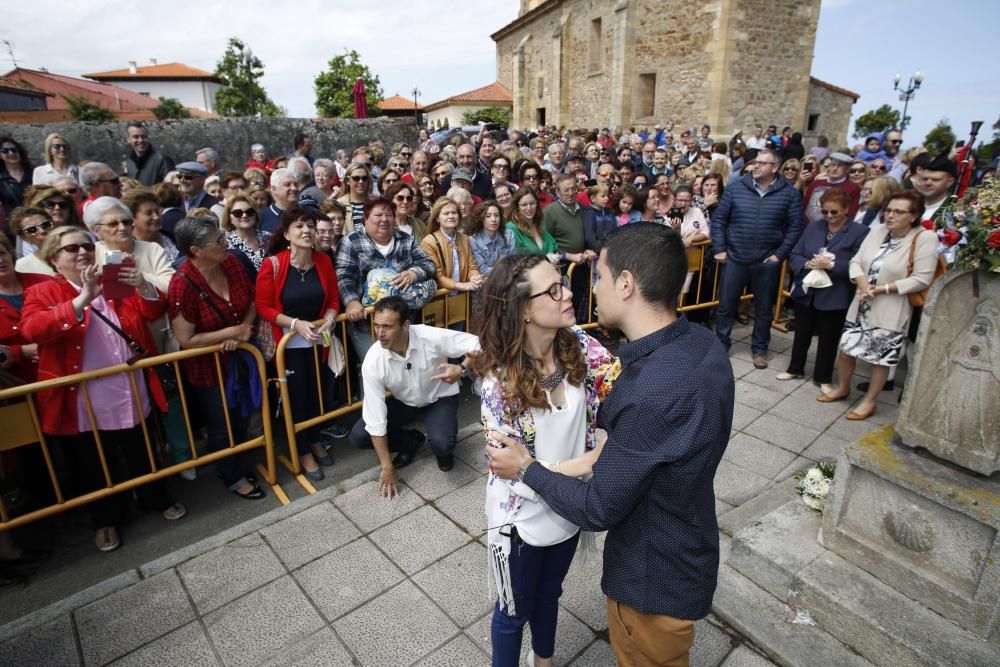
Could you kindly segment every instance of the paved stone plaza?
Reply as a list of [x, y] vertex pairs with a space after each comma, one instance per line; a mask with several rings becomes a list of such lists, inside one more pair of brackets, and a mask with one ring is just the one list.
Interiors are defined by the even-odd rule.
[[[488, 665], [491, 603], [487, 592], [483, 505], [486, 481], [479, 424], [467, 423], [461, 430], [454, 471], [441, 473], [428, 453], [400, 473], [405, 483], [401, 497], [391, 502], [377, 498], [372, 469], [136, 568], [0, 628], [0, 665]], [[885, 395], [876, 417], [864, 424], [842, 419], [853, 403], [816, 403], [817, 388], [808, 381], [777, 382], [773, 376], [787, 366], [791, 335], [774, 333], [771, 369], [753, 369], [744, 326], [732, 351], [737, 400], [732, 439], [715, 481], [725, 559], [732, 533], [793, 496], [791, 475], [817, 460], [835, 457], [843, 444], [883, 423], [895, 420], [897, 392]], [[600, 587], [600, 556], [584, 566], [574, 565], [565, 584], [555, 658], [556, 665], [614, 665]], [[698, 623], [691, 664], [728, 667], [772, 664], [762, 651], [785, 663], [785, 654], [751, 644], [732, 628], [743, 625], [737, 616], [725, 623], [714, 615]], [[725, 595], [728, 608], [756, 615], [753, 596], [721, 581], [717, 601]], [[774, 629], [775, 635], [808, 638], [809, 628], [788, 622]]]

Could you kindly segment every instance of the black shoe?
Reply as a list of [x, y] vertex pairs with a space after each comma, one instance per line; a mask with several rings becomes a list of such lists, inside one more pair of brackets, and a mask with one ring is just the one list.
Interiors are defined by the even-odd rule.
[[447, 472], [453, 469], [454, 465], [454, 456], [451, 452], [447, 454], [442, 456], [437, 456], [437, 463], [440, 471]]
[[[859, 391], [863, 392], [867, 392], [870, 386], [870, 382], [861, 382], [856, 387]], [[895, 389], [894, 380], [888, 380], [883, 387], [883, 391], [892, 391]]]
[[242, 498], [250, 500], [256, 500], [264, 498], [266, 495], [264, 491], [258, 485], [254, 484], [252, 489], [246, 493], [240, 493], [234, 489], [233, 493]]
[[393, 459], [393, 465], [396, 469], [400, 469], [409, 465], [413, 462], [416, 453], [423, 445], [425, 441], [424, 433], [414, 432], [410, 445], [406, 448], [398, 452]]

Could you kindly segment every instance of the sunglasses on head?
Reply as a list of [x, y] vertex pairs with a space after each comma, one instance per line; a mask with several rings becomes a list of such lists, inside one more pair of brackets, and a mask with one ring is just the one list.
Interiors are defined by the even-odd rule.
[[53, 209], [58, 209], [69, 210], [70, 207], [70, 203], [66, 201], [60, 201], [50, 200], [46, 199], [41, 202], [42, 208]]
[[230, 214], [234, 217], [238, 218], [249, 217], [255, 217], [257, 213], [255, 209], [251, 208], [245, 209], [235, 209], [231, 210]]
[[50, 220], [45, 220], [38, 224], [22, 228], [22, 232], [26, 235], [32, 235], [40, 231], [46, 231], [51, 229], [55, 224]]
[[65, 251], [74, 254], [78, 253], [80, 249], [82, 249], [89, 253], [95, 251], [95, 244], [91, 242], [86, 242], [82, 243], [78, 243], [68, 244], [59, 248], [60, 251]]

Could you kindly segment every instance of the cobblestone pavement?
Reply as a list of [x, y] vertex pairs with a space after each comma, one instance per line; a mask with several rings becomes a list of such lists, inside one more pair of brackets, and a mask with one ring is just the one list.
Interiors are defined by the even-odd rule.
[[[478, 423], [462, 427], [454, 471], [442, 473], [427, 453], [400, 473], [404, 481], [402, 497], [390, 502], [377, 498], [372, 470], [163, 557], [0, 628], [0, 665], [482, 665], [489, 664], [491, 603], [487, 593], [483, 503], [486, 481]], [[896, 415], [896, 394], [886, 396], [873, 420], [864, 424], [842, 419], [853, 403], [815, 403], [817, 388], [807, 381], [777, 382], [773, 376], [786, 368], [792, 335], [774, 333], [771, 369], [754, 370], [744, 327], [731, 355], [738, 386], [733, 436], [716, 478], [717, 510], [722, 525], [745, 516], [750, 501], [814, 461], [835, 456], [842, 445]], [[558, 665], [614, 665], [600, 585], [601, 562], [599, 558], [572, 568], [562, 597], [555, 661]], [[773, 664], [714, 616], [698, 621], [691, 665], [732, 667]]]

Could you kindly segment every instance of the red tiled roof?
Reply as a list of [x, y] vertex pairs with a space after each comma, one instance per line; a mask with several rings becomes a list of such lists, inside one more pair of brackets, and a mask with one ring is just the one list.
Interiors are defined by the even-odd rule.
[[16, 79], [0, 78], [0, 89], [11, 91], [22, 94], [40, 97], [52, 97], [53, 94], [41, 90], [33, 86], [28, 82]]
[[217, 77], [212, 73], [180, 63], [167, 63], [137, 67], [135, 74], [128, 68], [110, 71], [85, 74], [83, 76], [90, 79], [101, 80], [110, 80], [157, 79], [164, 80], [187, 79], [220, 81]]
[[860, 95], [852, 91], [842, 88], [821, 80], [814, 77], [810, 77], [810, 83], [827, 89], [846, 96], [852, 97], [855, 102], [860, 98]]
[[426, 110], [430, 111], [454, 104], [490, 104], [503, 106], [512, 105], [513, 101], [511, 92], [501, 84], [494, 82], [492, 84], [450, 97], [426, 106]]
[[408, 99], [397, 94], [396, 95], [386, 98], [378, 102], [378, 108], [384, 111], [402, 111], [400, 110], [413, 111], [414, 109], [423, 110], [424, 106], [418, 104], [414, 108], [414, 103], [412, 99]]

